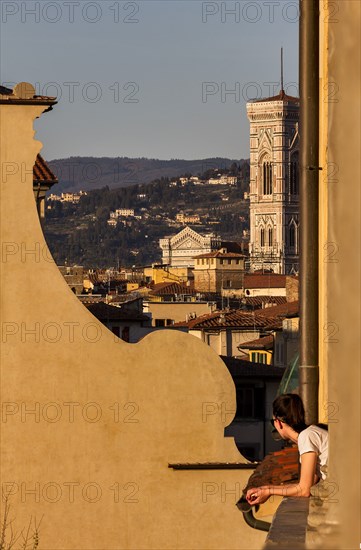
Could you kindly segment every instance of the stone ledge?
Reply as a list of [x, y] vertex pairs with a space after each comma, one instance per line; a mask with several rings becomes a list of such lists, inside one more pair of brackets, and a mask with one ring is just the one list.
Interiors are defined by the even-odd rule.
[[307, 527], [307, 521], [309, 510], [309, 503], [310, 499], [305, 497], [285, 497], [282, 501], [275, 514], [268, 534], [266, 540], [264, 550], [269, 550], [276, 547], [284, 549], [301, 549], [305, 548], [306, 533]]

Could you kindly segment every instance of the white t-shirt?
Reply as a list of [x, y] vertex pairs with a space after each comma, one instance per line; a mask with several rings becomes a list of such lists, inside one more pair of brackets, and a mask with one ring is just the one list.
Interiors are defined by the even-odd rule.
[[297, 442], [300, 456], [307, 452], [316, 452], [317, 454], [316, 475], [320, 478], [325, 479], [325, 474], [321, 472], [320, 467], [327, 464], [328, 454], [328, 431], [315, 425], [311, 425], [299, 434]]

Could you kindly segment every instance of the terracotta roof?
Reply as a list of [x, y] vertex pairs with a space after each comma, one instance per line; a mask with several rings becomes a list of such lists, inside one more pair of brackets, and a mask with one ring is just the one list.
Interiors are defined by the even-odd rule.
[[261, 316], [273, 318], [277, 317], [278, 318], [282, 318], [294, 316], [299, 316], [299, 300], [291, 302], [287, 302], [283, 304], [272, 307], [263, 308], [261, 309], [255, 310], [255, 313]]
[[263, 485], [281, 485], [287, 483], [293, 483], [299, 479], [299, 456], [297, 446], [290, 447], [287, 447], [280, 451], [278, 451], [268, 454], [260, 464], [256, 468], [250, 477], [243, 493], [245, 495], [248, 489], [252, 487], [259, 487]]
[[243, 301], [247, 306], [251, 306], [253, 308], [259, 309], [283, 304], [287, 302], [287, 298], [284, 296], [255, 296], [253, 297], [244, 297]]
[[245, 377], [250, 378], [269, 378], [281, 380], [285, 370], [284, 368], [249, 361], [241, 358], [221, 356], [221, 358], [226, 365], [232, 377], [236, 379]]
[[281, 101], [295, 103], [299, 104], [300, 102], [300, 98], [299, 98], [292, 96], [287, 95], [284, 90], [282, 90], [275, 96], [270, 97], [252, 101], [252, 103], [260, 103], [264, 102]]
[[274, 344], [274, 339], [272, 335], [268, 335], [263, 337], [249, 341], [250, 342], [245, 342], [238, 346], [238, 349], [248, 349], [252, 350], [263, 349], [272, 349]]
[[123, 320], [128, 321], [142, 321], [149, 320], [149, 317], [131, 310], [126, 310], [126, 309], [115, 306], [108, 305], [103, 302], [99, 302], [95, 303], [84, 303], [85, 307], [100, 321], [119, 321]]
[[224, 253], [220, 251], [214, 251], [216, 252], [212, 252], [195, 256], [194, 259], [209, 258], [242, 258], [246, 257], [242, 254], [229, 252]]
[[162, 283], [158, 283], [153, 285], [151, 289], [151, 294], [159, 296], [166, 295], [180, 294], [195, 295], [196, 293], [193, 286], [189, 286], [175, 282], [164, 282]]
[[268, 273], [260, 274], [253, 273], [249, 274], [245, 274], [244, 279], [244, 288], [286, 288], [286, 275], [280, 274]]
[[179, 322], [174, 324], [173, 327], [186, 327], [190, 329], [223, 328], [231, 327], [236, 328], [240, 328], [257, 329], [262, 328], [271, 329], [282, 328], [282, 324], [281, 319], [262, 316], [254, 312], [249, 312], [241, 310], [231, 310], [229, 311], [218, 311], [213, 313], [200, 316], [187, 322], [185, 321]]
[[58, 182], [58, 180], [54, 174], [51, 170], [48, 165], [40, 154], [38, 154], [36, 160], [35, 164], [33, 168], [33, 180], [34, 184], [48, 183], [54, 184]]

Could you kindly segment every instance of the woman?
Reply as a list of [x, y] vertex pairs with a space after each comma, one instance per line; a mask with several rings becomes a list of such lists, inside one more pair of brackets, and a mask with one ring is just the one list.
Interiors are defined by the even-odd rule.
[[298, 484], [291, 484], [275, 486], [271, 485], [248, 489], [246, 497], [248, 502], [253, 505], [264, 503], [271, 495], [275, 495], [295, 497], [309, 497], [311, 487], [326, 476], [320, 471], [320, 467], [327, 463], [328, 449], [328, 434], [327, 430], [316, 425], [306, 426], [304, 408], [301, 398], [295, 394], [283, 394], [276, 398], [273, 404], [273, 417], [271, 422], [282, 438], [297, 443], [300, 456], [301, 467], [300, 478]]

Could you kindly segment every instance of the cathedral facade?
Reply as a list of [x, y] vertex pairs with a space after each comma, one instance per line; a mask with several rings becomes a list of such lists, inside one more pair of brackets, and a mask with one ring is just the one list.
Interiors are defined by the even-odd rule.
[[276, 96], [247, 103], [247, 113], [250, 123], [250, 271], [271, 270], [275, 273], [286, 274], [299, 273], [299, 136], [298, 132], [299, 114], [299, 99], [286, 94], [282, 91]]

